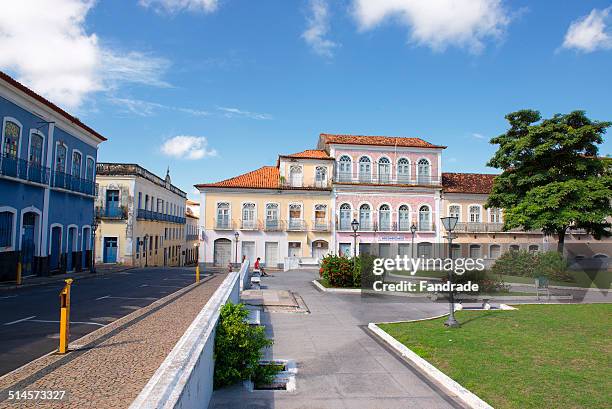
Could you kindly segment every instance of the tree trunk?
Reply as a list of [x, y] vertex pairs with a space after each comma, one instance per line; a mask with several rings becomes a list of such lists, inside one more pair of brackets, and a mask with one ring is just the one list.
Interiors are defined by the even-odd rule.
[[558, 242], [557, 251], [562, 257], [564, 253], [564, 248], [566, 232], [567, 229], [562, 229], [564, 230], [560, 230], [557, 232], [558, 236]]

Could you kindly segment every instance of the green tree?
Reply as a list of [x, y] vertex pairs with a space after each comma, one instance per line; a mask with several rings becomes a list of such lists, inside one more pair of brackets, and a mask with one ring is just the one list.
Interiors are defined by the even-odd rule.
[[612, 123], [590, 120], [583, 111], [575, 111], [568, 114], [556, 114], [552, 118], [542, 120], [540, 112], [532, 110], [523, 110], [505, 115], [511, 127], [506, 133], [491, 139], [492, 144], [498, 145], [498, 149], [487, 165], [504, 171], [495, 180], [486, 207], [503, 208], [505, 212], [504, 229], [521, 228], [525, 230], [541, 229], [547, 234], [556, 234], [558, 238], [558, 252], [563, 252], [566, 233], [569, 227], [584, 228], [597, 239], [609, 235], [610, 224], [604, 220], [612, 213], [612, 175], [610, 161], [598, 157], [598, 145], [602, 143], [606, 130]]

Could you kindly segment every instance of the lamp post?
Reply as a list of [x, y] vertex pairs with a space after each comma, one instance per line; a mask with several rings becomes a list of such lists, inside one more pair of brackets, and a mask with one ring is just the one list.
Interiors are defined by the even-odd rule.
[[352, 231], [353, 229], [354, 247], [353, 251], [354, 255], [355, 260], [356, 259], [357, 253], [357, 239], [358, 235], [357, 232], [359, 228], [360, 224], [358, 220], [356, 219], [354, 219], [351, 223]]
[[[461, 326], [456, 320], [454, 314], [454, 300], [453, 281], [454, 271], [449, 271], [449, 282], [450, 286], [449, 293], [449, 304], [450, 312], [448, 320], [446, 321], [444, 325], [452, 328]], [[456, 226], [458, 221], [458, 217], [448, 216], [450, 217], [442, 217], [441, 221], [444, 227], [447, 232], [447, 236], [449, 244], [449, 257], [452, 261], [453, 258], [452, 249], [452, 243], [453, 237], [452, 233]]]
[[145, 267], [148, 267], [148, 243], [149, 235], [147, 234], [145, 234], [143, 243], [145, 254]]
[[417, 227], [415, 223], [413, 222], [410, 228], [411, 235], [412, 235], [411, 254], [411, 255], [414, 260], [414, 246], [415, 236], [417, 229]]
[[239, 232], [235, 232], [234, 236], [235, 238], [235, 264], [239, 263], [238, 262], [238, 246], [239, 236], [240, 236]]
[[94, 215], [91, 226], [92, 230], [92, 254], [90, 270], [91, 273], [95, 273], [95, 261], [96, 239], [96, 232], [99, 224], [99, 220], [96, 215]]

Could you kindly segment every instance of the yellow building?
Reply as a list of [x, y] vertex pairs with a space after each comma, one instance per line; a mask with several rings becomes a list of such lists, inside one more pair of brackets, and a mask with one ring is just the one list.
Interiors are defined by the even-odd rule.
[[186, 193], [172, 185], [169, 174], [163, 179], [136, 164], [106, 163], [98, 163], [96, 181], [98, 185], [98, 194], [96, 198], [96, 214], [99, 220], [99, 226], [96, 232], [95, 252], [97, 263], [118, 263], [136, 266], [176, 266], [185, 264], [186, 233]]
[[253, 262], [259, 256], [268, 268], [292, 268], [301, 265], [317, 265], [319, 260], [333, 248], [332, 237], [332, 221], [331, 178], [334, 160], [323, 150], [308, 150], [296, 154], [279, 156], [276, 166], [266, 166], [248, 173], [216, 183], [196, 185], [200, 192], [200, 229], [202, 236], [199, 262], [205, 265], [223, 266], [241, 261], [244, 256]]

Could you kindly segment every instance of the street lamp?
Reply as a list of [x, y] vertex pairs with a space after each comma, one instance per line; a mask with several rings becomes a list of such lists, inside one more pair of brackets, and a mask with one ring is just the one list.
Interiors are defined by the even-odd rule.
[[411, 235], [412, 235], [411, 253], [413, 260], [414, 258], [414, 246], [415, 236], [417, 229], [417, 227], [415, 223], [413, 222], [410, 228]]
[[99, 220], [96, 215], [94, 215], [91, 226], [92, 230], [92, 245], [93, 247], [92, 252], [92, 256], [90, 270], [91, 273], [95, 273], [95, 263], [96, 237], [96, 232], [99, 224]]
[[148, 241], [149, 235], [147, 234], [145, 234], [143, 243], [145, 254], [145, 267], [148, 267]]
[[[454, 300], [453, 281], [454, 271], [449, 271], [449, 282], [450, 286], [449, 293], [449, 304], [450, 312], [448, 320], [445, 322], [445, 326], [453, 328], [461, 326], [456, 320], [454, 314]], [[456, 226], [458, 221], [458, 217], [448, 216], [450, 217], [442, 217], [441, 221], [444, 227], [447, 232], [447, 236], [449, 244], [449, 256], [452, 262], [453, 257], [452, 250], [452, 243], [453, 237], [452, 233]]]
[[238, 246], [239, 236], [240, 236], [239, 232], [235, 232], [234, 236], [235, 238], [235, 264], [239, 263], [238, 262]]
[[358, 235], [357, 232], [359, 228], [360, 224], [358, 220], [356, 219], [354, 219], [351, 223], [352, 231], [353, 229], [354, 247], [354, 258], [356, 258], [357, 254], [357, 239]]

